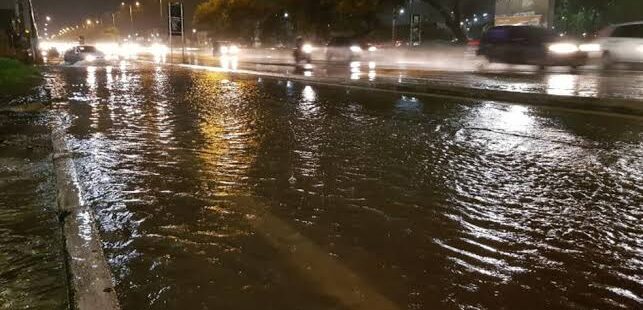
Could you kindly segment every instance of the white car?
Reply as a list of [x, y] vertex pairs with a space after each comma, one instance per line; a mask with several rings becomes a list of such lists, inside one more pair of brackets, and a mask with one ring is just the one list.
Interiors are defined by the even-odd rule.
[[64, 55], [64, 60], [66, 63], [73, 64], [82, 61], [89, 63], [94, 63], [101, 62], [105, 61], [105, 54], [99, 51], [94, 46], [82, 45], [81, 46], [77, 46], [67, 51]]
[[616, 65], [625, 64], [630, 65], [643, 64], [643, 22], [630, 23], [611, 26], [602, 31], [599, 37], [594, 45], [587, 45], [588, 49], [599, 50], [602, 56], [602, 61], [605, 68], [610, 68]]

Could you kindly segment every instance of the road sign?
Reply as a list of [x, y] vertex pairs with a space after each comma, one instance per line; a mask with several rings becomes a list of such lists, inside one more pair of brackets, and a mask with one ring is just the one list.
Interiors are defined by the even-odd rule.
[[184, 28], [183, 7], [182, 3], [175, 2], [169, 4], [169, 28], [170, 36], [182, 36]]
[[411, 22], [411, 46], [419, 46], [421, 43], [421, 15], [420, 15], [414, 14], [416, 15], [412, 15]]

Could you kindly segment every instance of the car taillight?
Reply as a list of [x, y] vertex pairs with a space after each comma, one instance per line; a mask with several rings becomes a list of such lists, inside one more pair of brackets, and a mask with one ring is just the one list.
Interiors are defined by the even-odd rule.
[[479, 47], [480, 45], [480, 40], [469, 40], [467, 45], [470, 47]]

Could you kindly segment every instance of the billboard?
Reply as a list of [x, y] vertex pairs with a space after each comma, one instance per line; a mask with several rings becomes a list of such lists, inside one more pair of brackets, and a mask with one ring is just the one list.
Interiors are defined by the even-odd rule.
[[552, 25], [555, 2], [554, 0], [496, 0], [496, 18], [495, 23], [497, 26], [502, 25], [538, 25], [546, 27], [551, 27]]

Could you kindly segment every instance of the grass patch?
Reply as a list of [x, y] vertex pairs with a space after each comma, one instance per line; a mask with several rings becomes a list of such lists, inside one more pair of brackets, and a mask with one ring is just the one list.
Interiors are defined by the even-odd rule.
[[0, 97], [6, 96], [17, 95], [29, 91], [40, 79], [40, 73], [35, 67], [26, 65], [16, 60], [4, 58], [0, 58]]

